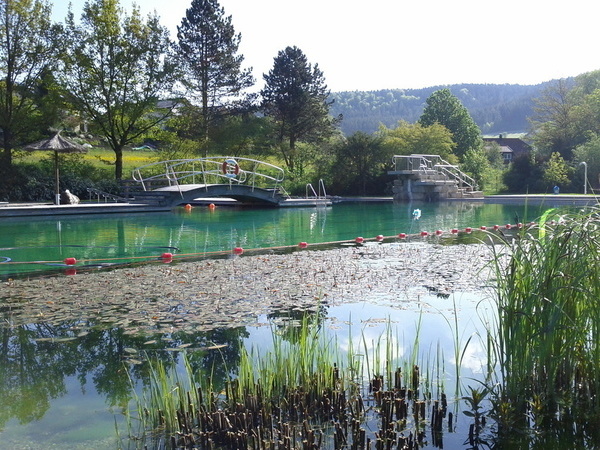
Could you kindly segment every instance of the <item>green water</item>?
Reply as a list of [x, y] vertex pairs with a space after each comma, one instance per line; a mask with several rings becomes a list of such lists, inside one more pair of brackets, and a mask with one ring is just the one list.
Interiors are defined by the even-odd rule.
[[[190, 256], [220, 251], [230, 251], [236, 247], [251, 249], [295, 245], [300, 242], [317, 243], [352, 240], [359, 236], [373, 238], [378, 235], [395, 236], [400, 233], [417, 234], [421, 231], [433, 232], [441, 230], [447, 233], [454, 228], [489, 226], [531, 220], [540, 215], [540, 208], [528, 211], [521, 205], [484, 204], [480, 202], [430, 204], [354, 203], [338, 204], [328, 208], [260, 209], [244, 209], [218, 206], [213, 212], [203, 207], [197, 207], [188, 212], [181, 208], [166, 213], [65, 216], [46, 218], [0, 219], [0, 279], [31, 273], [65, 272], [65, 258], [76, 258], [75, 269], [79, 268], [157, 260], [164, 253]], [[413, 220], [414, 209], [421, 209], [421, 219]]]

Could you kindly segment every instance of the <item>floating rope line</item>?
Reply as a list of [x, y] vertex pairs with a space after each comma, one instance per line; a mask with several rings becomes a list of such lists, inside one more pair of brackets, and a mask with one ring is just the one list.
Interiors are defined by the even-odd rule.
[[[301, 242], [295, 245], [289, 245], [265, 247], [259, 247], [247, 249], [236, 247], [231, 250], [222, 250], [203, 252], [179, 253], [180, 254], [166, 253], [159, 255], [130, 256], [106, 258], [86, 258], [79, 261], [75, 258], [66, 258], [62, 260], [15, 261], [6, 256], [0, 256], [0, 264], [9, 265], [37, 264], [71, 268], [98, 267], [109, 265], [114, 261], [128, 261], [123, 263], [145, 260], [171, 262], [175, 259], [179, 260], [205, 258], [213, 256], [225, 256], [233, 254], [239, 256], [245, 252], [256, 253], [277, 250], [289, 250], [295, 248], [305, 249], [309, 247], [309, 243]], [[516, 229], [520, 229], [525, 226], [530, 227], [536, 222], [530, 222], [525, 225], [519, 223], [515, 225], [511, 224], [489, 226], [481, 226], [477, 228], [467, 227], [462, 230], [455, 228], [448, 231], [438, 230], [433, 232], [425, 231], [418, 233], [400, 233], [390, 236], [378, 235], [372, 238], [357, 237], [351, 240], [343, 240], [320, 242], [313, 244], [319, 246], [348, 245], [352, 244], [361, 245], [368, 242], [381, 242], [393, 239], [407, 240], [418, 237], [425, 238], [431, 236], [439, 237], [447, 233], [455, 235], [461, 232], [470, 234], [474, 231], [485, 231], [492, 230], [496, 231]], [[178, 250], [178, 247], [166, 246], [149, 246], [144, 248]], [[110, 246], [102, 247], [91, 247], [83, 245], [72, 245], [68, 247], [87, 248], [115, 248]], [[15, 247], [9, 249], [30, 248], [32, 247]], [[78, 264], [83, 263], [102, 263], [104, 264]], [[51, 247], [38, 247], [42, 249]], [[5, 248], [0, 250], [8, 250]]]

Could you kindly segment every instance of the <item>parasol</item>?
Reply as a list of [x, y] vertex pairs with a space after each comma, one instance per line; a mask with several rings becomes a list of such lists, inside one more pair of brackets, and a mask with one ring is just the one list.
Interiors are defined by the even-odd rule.
[[55, 156], [54, 158], [55, 166], [55, 204], [60, 205], [59, 171], [59, 153], [86, 153], [87, 151], [84, 147], [74, 142], [68, 140], [60, 136], [60, 130], [53, 137], [30, 144], [25, 147], [25, 150], [32, 151], [53, 151]]

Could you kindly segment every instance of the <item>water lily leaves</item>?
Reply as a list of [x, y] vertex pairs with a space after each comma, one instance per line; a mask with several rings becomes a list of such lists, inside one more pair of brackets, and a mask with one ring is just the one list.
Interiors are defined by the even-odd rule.
[[65, 322], [82, 323], [88, 320], [123, 329], [128, 335], [206, 331], [218, 328], [249, 325], [257, 322], [257, 318], [278, 310], [314, 310], [331, 303], [364, 301], [408, 304], [416, 286], [424, 290], [449, 294], [456, 290], [465, 291], [479, 289], [487, 284], [486, 274], [480, 270], [491, 256], [487, 245], [456, 245], [452, 246], [399, 244], [391, 244], [355, 246], [288, 254], [259, 255], [233, 259], [219, 259], [179, 263], [176, 267], [160, 265], [144, 265], [66, 277], [60, 276], [13, 280], [3, 286], [1, 297], [0, 323], [15, 325], [37, 323], [61, 324]]

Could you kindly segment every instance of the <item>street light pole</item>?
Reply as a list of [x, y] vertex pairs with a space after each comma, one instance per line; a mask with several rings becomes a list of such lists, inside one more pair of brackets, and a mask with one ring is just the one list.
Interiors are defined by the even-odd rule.
[[587, 163], [585, 162], [580, 162], [579, 166], [580, 165], [583, 165], [584, 167], [584, 195], [587, 194]]

